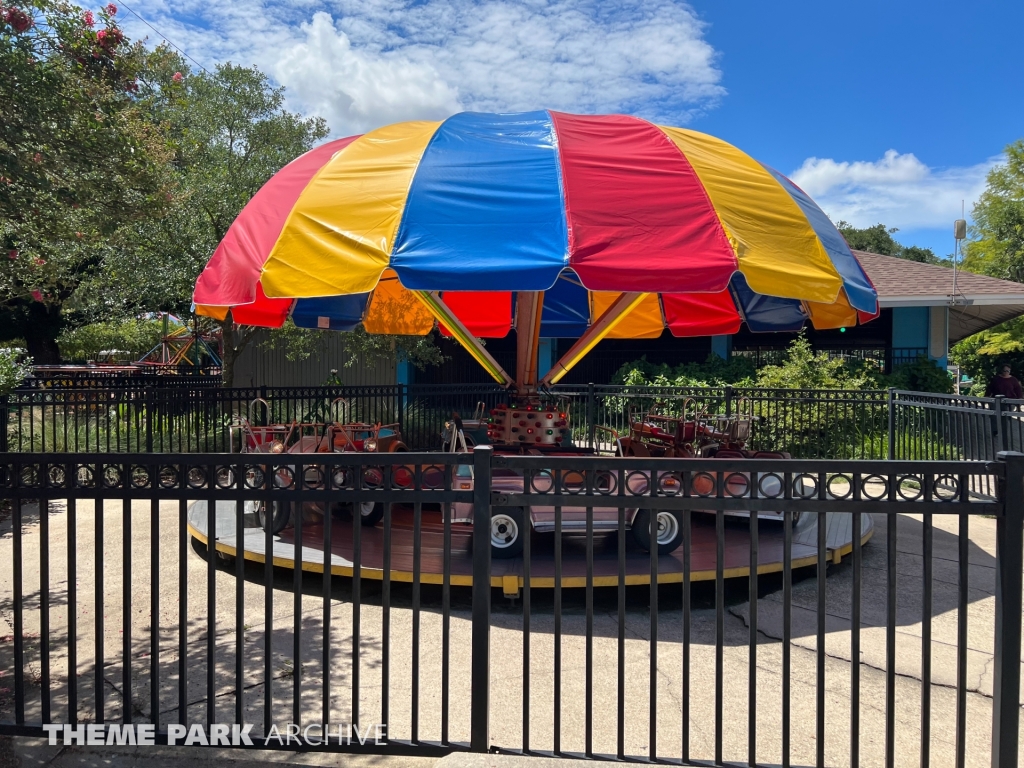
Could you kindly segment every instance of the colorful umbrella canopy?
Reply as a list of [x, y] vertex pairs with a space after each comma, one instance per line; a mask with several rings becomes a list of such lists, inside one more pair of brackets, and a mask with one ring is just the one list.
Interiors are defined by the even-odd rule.
[[442, 122], [406, 122], [325, 144], [294, 160], [271, 179], [242, 211], [197, 281], [194, 297], [199, 313], [223, 318], [230, 308], [237, 323], [279, 327], [289, 315], [298, 326], [350, 330], [360, 323], [371, 333], [426, 334], [439, 316], [423, 302], [433, 292], [474, 336], [505, 336], [513, 324], [514, 292], [543, 291], [540, 336], [578, 337], [624, 292], [645, 293], [607, 336], [623, 338], [658, 337], [666, 327], [677, 337], [734, 333], [743, 321], [754, 331], [795, 330], [808, 320], [817, 328], [851, 326], [877, 315], [876, 291], [840, 234], [813, 201], [787, 178], [716, 137], [620, 115], [588, 116], [542, 111], [514, 114], [459, 113]]

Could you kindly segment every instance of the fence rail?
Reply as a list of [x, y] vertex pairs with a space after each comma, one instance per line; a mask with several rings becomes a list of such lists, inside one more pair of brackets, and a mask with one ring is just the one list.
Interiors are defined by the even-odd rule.
[[[1016, 767], [1019, 743], [1022, 576], [1024, 565], [1024, 454], [1001, 453], [992, 461], [699, 460], [495, 455], [484, 446], [469, 454], [267, 456], [113, 454], [0, 454], [0, 488], [12, 504], [10, 527], [0, 538], [0, 606], [12, 616], [13, 638], [0, 646], [15, 689], [12, 701], [0, 699], [0, 733], [42, 735], [44, 723], [84, 724], [152, 723], [164, 743], [173, 724], [253, 723], [256, 744], [284, 723], [369, 727], [386, 724], [380, 743], [337, 740], [319, 748], [428, 755], [463, 749], [691, 761], [856, 765], [878, 744], [885, 765], [928, 764], [935, 733], [948, 734], [958, 767], [980, 751], [990, 752], [992, 766]], [[683, 536], [677, 553], [648, 555], [650, 587], [626, 587], [625, 559], [637, 557], [625, 534], [639, 507], [677, 516]], [[553, 538], [525, 539], [521, 574], [492, 561], [492, 516], [531, 506], [555, 511]], [[882, 554], [867, 563], [860, 535], [841, 567], [826, 546], [828, 516], [847, 515], [856, 532], [868, 515], [885, 531]], [[726, 633], [725, 554], [741, 542], [749, 571], [745, 639]], [[850, 569], [850, 595], [830, 594], [849, 606], [850, 665], [835, 664], [825, 634], [837, 632], [837, 603], [825, 599], [829, 567]], [[781, 620], [757, 613], [769, 532], [782, 542], [781, 605]], [[970, 570], [968, 525], [980, 515], [994, 516], [996, 551], [992, 570]], [[920, 622], [920, 684], [906, 677], [895, 662], [898, 624]], [[951, 697], [933, 680], [932, 631], [956, 623], [956, 640], [940, 664], [955, 667]], [[991, 702], [968, 690], [968, 631], [972, 654], [991, 646], [994, 684]], [[713, 532], [713, 587], [702, 593], [691, 579], [700, 531]], [[291, 527], [276, 535], [254, 527], [250, 513], [297, 503]], [[291, 567], [213, 555], [253, 538]], [[492, 585], [511, 573], [522, 577], [522, 601], [514, 607], [493, 607]], [[936, 581], [937, 537], [957, 532], [952, 580]], [[884, 632], [882, 672], [860, 664], [863, 634]], [[620, 575], [616, 587], [595, 587], [595, 555], [612, 558]], [[609, 544], [593, 530], [596, 509], [618, 510], [618, 527]], [[986, 612], [967, 613], [994, 573], [994, 624], [984, 625]], [[354, 509], [367, 501], [384, 505], [380, 527], [365, 528]], [[801, 653], [794, 649], [796, 611], [815, 616]], [[811, 591], [799, 588], [797, 545], [810, 552]], [[974, 477], [986, 477], [997, 490], [991, 501], [977, 501], [969, 492]], [[561, 584], [571, 566], [586, 581], [581, 602]], [[906, 740], [907, 708], [920, 710], [920, 739]], [[781, 511], [781, 520], [731, 516], [742, 508]], [[758, 673], [761, 665], [782, 654], [778, 681]], [[391, 547], [403, 525], [413, 532], [410, 552]], [[818, 521], [811, 542], [797, 542], [806, 515]], [[570, 530], [569, 516], [587, 509], [585, 530]], [[332, 578], [335, 557], [345, 560], [351, 579]], [[907, 534], [903, 512], [921, 520], [919, 536]], [[198, 519], [212, 547], [192, 545]], [[553, 584], [553, 601], [537, 598], [543, 578]], [[681, 563], [682, 584], [664, 577]], [[920, 554], [900, 564], [897, 553], [909, 549]], [[782, 629], [778, 640], [763, 631], [772, 622]], [[439, 567], [438, 579], [428, 579], [428, 560]], [[648, 541], [660, 535], [651, 514]]]
[[[1024, 400], [1012, 400], [1001, 397], [985, 398], [891, 390], [889, 397], [889, 458], [905, 460], [949, 460], [992, 461], [1000, 451], [1021, 451], [1024, 447]], [[978, 477], [971, 486], [971, 493], [992, 499], [997, 491], [992, 482]]]
[[[488, 411], [511, 396], [497, 385], [393, 385], [350, 387], [268, 388], [217, 388], [186, 384], [171, 388], [136, 387], [21, 390], [9, 396], [5, 407], [0, 402], [0, 450], [59, 452], [127, 452], [138, 451], [183, 452], [228, 451], [231, 420], [249, 414], [251, 402], [260, 397], [269, 404], [269, 412], [261, 406], [251, 414], [260, 421], [312, 421], [334, 418], [399, 424], [405, 442], [412, 451], [439, 448], [443, 425], [455, 411], [467, 419], [481, 402]], [[884, 458], [888, 401], [885, 391], [833, 391], [721, 388], [635, 387], [594, 385], [557, 387], [551, 392], [569, 410], [575, 444], [593, 447], [600, 442], [599, 426], [626, 433], [630, 418], [654, 409], [668, 413], [734, 413], [741, 410], [757, 417], [750, 445], [757, 450], [786, 451], [805, 458]]]

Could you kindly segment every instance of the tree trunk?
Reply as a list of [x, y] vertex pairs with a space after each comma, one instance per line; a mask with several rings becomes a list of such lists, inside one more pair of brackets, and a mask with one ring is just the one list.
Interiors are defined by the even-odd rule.
[[61, 360], [59, 347], [56, 340], [63, 324], [59, 307], [50, 307], [40, 302], [32, 302], [22, 309], [19, 329], [25, 338], [28, 353], [33, 359], [33, 365], [59, 365]]
[[26, 332], [25, 337], [28, 355], [32, 358], [33, 365], [59, 365], [61, 361], [59, 347], [55, 339], [33, 333]]
[[231, 388], [235, 386], [235, 365], [242, 352], [255, 333], [256, 328], [247, 328], [243, 330], [229, 319], [224, 321], [219, 321], [219, 325], [222, 331], [222, 386]]

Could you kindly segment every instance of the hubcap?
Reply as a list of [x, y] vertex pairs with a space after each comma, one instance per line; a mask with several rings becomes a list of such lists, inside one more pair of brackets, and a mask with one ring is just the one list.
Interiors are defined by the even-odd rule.
[[499, 514], [492, 517], [491, 524], [491, 542], [494, 547], [499, 548], [505, 548], [510, 546], [518, 539], [519, 531], [516, 521], [504, 514]]
[[659, 512], [656, 519], [657, 527], [657, 541], [659, 545], [668, 544], [678, 535], [679, 525], [677, 520], [674, 516], [667, 512]]
[[360, 503], [360, 513], [362, 517], [368, 517], [373, 513], [374, 509], [375, 503], [371, 501]]

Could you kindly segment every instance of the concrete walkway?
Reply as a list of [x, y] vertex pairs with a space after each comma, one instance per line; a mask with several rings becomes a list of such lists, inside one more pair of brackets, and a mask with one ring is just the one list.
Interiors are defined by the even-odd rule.
[[[123, 705], [123, 629], [127, 617], [131, 633], [131, 717], [150, 720], [151, 514], [149, 503], [135, 503], [130, 510], [131, 605], [122, 613], [125, 513], [120, 500], [103, 506], [103, 605], [96, 604], [96, 512], [91, 502], [80, 502], [77, 515], [78, 717], [90, 721], [95, 715], [95, 630], [104, 638], [102, 673], [106, 719], [119, 722]], [[211, 624], [216, 642], [214, 703], [217, 721], [231, 722], [235, 708], [236, 578], [223, 568], [214, 572], [214, 613], [207, 612], [208, 564], [201, 551], [187, 547], [186, 595], [188, 706], [184, 719], [177, 709], [180, 510], [172, 502], [158, 508], [159, 715], [162, 722], [202, 721], [208, 712], [206, 641]], [[348, 722], [352, 703], [352, 583], [337, 577], [332, 584], [330, 628], [325, 632], [320, 574], [305, 576], [297, 621], [291, 572], [279, 572], [272, 587], [271, 693], [276, 723], [292, 721], [296, 676], [300, 722], [322, 722], [322, 652], [325, 633], [331, 648], [330, 722]], [[921, 521], [913, 515], [899, 515], [897, 537], [896, 764], [917, 765], [920, 759], [921, 575]], [[968, 679], [968, 765], [989, 765], [995, 521], [979, 517], [971, 520]], [[935, 521], [931, 764], [953, 764], [957, 559], [956, 519]], [[882, 765], [884, 751], [886, 520], [879, 518], [874, 539], [865, 547], [861, 641], [861, 752], [863, 765]], [[848, 559], [828, 571], [826, 627], [826, 764], [849, 765], [851, 567]], [[491, 743], [514, 751], [522, 747], [523, 643], [521, 607], [502, 598], [498, 590], [493, 595]], [[812, 573], [799, 573], [794, 590], [792, 655], [793, 765], [813, 765], [815, 752], [816, 584]], [[781, 760], [782, 602], [778, 576], [764, 576], [758, 606], [758, 762], [777, 765]], [[748, 608], [745, 579], [729, 585], [725, 620], [723, 745], [725, 760], [747, 762]], [[681, 748], [682, 632], [680, 587], [668, 584], [660, 590], [657, 655], [657, 756], [678, 760]], [[626, 754], [648, 757], [650, 633], [647, 586], [629, 588], [625, 632]], [[694, 588], [691, 661], [691, 758], [710, 761], [714, 753], [714, 594], [709, 584]], [[616, 746], [618, 627], [615, 590], [598, 590], [594, 617], [594, 751], [613, 755]], [[61, 505], [50, 508], [50, 689], [55, 721], [67, 719], [68, 514]], [[582, 591], [565, 591], [562, 627], [561, 749], [582, 753], [585, 715], [585, 613]], [[554, 625], [550, 595], [535, 591], [530, 650], [530, 746], [548, 752], [554, 745]], [[261, 566], [249, 566], [243, 584], [241, 629], [244, 718], [263, 727], [266, 596]], [[413, 592], [408, 585], [393, 585], [389, 734], [405, 740], [412, 736]], [[442, 626], [439, 589], [424, 586], [419, 621], [419, 738], [440, 739]], [[361, 618], [359, 722], [374, 723], [381, 719], [383, 642], [379, 584], [364, 580]], [[40, 720], [39, 513], [24, 509], [27, 720]], [[453, 741], [469, 741], [470, 594], [458, 589], [452, 594], [450, 735]], [[54, 765], [182, 764], [184, 753], [164, 753], [169, 748], [33, 750], [27, 739], [13, 743], [25, 766], [52, 759]], [[0, 521], [0, 719], [12, 719], [13, 612], [11, 519]], [[430, 758], [380, 758], [192, 749], [188, 764], [217, 760], [242, 765], [267, 758], [284, 764], [422, 764]], [[293, 664], [294, 627], [299, 626], [300, 664]]]

